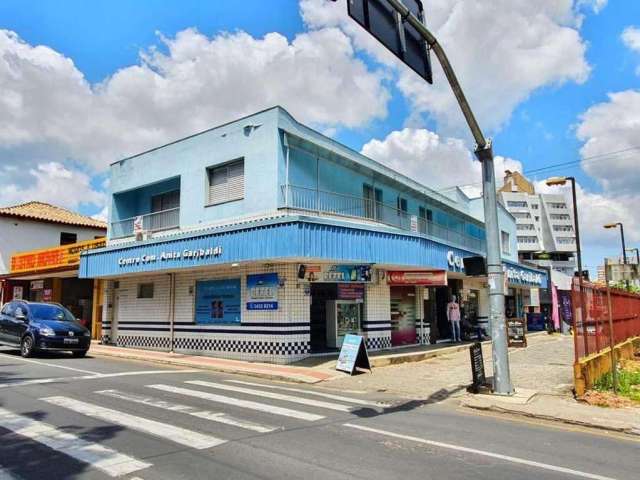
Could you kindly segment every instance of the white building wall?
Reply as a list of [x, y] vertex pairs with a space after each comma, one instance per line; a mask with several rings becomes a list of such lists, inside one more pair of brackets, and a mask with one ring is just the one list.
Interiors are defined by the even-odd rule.
[[[306, 357], [310, 354], [310, 312], [311, 298], [304, 284], [297, 281], [297, 264], [257, 265], [219, 268], [175, 273], [174, 351], [181, 353], [205, 355], [244, 360], [277, 363], [290, 363]], [[105, 282], [105, 307], [103, 311], [102, 340], [119, 346], [167, 351], [171, 348], [170, 316], [170, 275], [166, 274], [139, 275], [117, 279], [118, 288], [114, 290], [114, 281]], [[195, 285], [197, 281], [235, 278], [241, 278], [241, 297], [242, 315], [240, 324], [228, 325], [197, 325], [194, 320]], [[370, 351], [391, 347], [390, 289], [384, 280], [366, 285], [362, 333]], [[271, 311], [246, 310], [246, 275], [251, 274], [277, 272], [282, 283], [278, 295], [279, 309]], [[138, 284], [154, 282], [154, 299], [137, 299]], [[416, 292], [418, 319], [423, 317], [422, 293], [420, 287]], [[114, 299], [117, 295], [117, 312], [114, 312]]]
[[106, 230], [80, 227], [58, 223], [25, 220], [15, 217], [1, 216], [0, 221], [0, 274], [8, 273], [10, 268], [11, 256], [16, 253], [36, 249], [53, 247], [60, 244], [60, 232], [76, 233], [78, 241], [90, 240], [106, 234]]

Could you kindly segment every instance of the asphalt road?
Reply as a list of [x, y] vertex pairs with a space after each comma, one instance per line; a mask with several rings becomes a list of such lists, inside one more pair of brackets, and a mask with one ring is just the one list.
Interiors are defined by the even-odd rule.
[[61, 355], [24, 360], [11, 350], [0, 350], [0, 479], [103, 479], [115, 477], [134, 479], [406, 479], [637, 479], [640, 475], [640, 443], [624, 438], [478, 415], [457, 410], [453, 407], [426, 402], [408, 402], [393, 398], [266, 381], [245, 377], [166, 367], [161, 365], [101, 358], [75, 359]]

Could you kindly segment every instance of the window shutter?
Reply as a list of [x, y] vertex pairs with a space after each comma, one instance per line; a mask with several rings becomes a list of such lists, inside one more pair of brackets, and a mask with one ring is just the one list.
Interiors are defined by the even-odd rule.
[[239, 161], [228, 165], [228, 182], [227, 201], [240, 199], [244, 198], [244, 161]]
[[209, 187], [208, 204], [217, 204], [244, 198], [244, 161], [240, 160], [220, 167], [213, 168], [209, 170]]

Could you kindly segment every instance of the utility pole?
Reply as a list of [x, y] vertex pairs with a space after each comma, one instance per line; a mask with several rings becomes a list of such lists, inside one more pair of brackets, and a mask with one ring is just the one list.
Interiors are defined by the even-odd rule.
[[[498, 223], [496, 181], [495, 183], [494, 159], [491, 141], [484, 136], [460, 85], [453, 69], [441, 45], [420, 19], [399, 0], [375, 0], [379, 2], [386, 1], [395, 11], [399, 25], [407, 23], [417, 32], [437, 58], [444, 72], [476, 143], [475, 154], [482, 166], [483, 197], [487, 251], [488, 280], [490, 301], [490, 324], [492, 340], [493, 370], [493, 393], [505, 395], [514, 394], [510, 376], [507, 331], [504, 313], [504, 274], [500, 250], [500, 231]], [[405, 43], [404, 34], [400, 33], [401, 43]], [[360, 3], [353, 0], [346, 0], [352, 3]], [[421, 2], [413, 1], [419, 4], [421, 9]], [[364, 27], [371, 33], [370, 28]]]

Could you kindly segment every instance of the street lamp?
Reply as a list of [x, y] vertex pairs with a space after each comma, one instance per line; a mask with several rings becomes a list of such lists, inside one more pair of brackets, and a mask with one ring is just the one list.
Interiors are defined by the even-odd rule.
[[[583, 289], [583, 277], [582, 262], [581, 247], [579, 231], [579, 226], [576, 193], [576, 187], [575, 178], [570, 176], [565, 176], [561, 177], [557, 176], [548, 178], [545, 182], [548, 186], [562, 186], [569, 182], [571, 183], [573, 207], [576, 242], [576, 252], [578, 272], [580, 307], [580, 318], [583, 330], [584, 348], [585, 356], [588, 351], [586, 328]], [[576, 351], [576, 359], [577, 357], [577, 318], [574, 318], [574, 344]]]
[[[606, 229], [614, 229], [620, 226], [620, 231], [622, 247], [623, 261], [625, 277], [626, 277], [626, 269], [627, 261], [625, 241], [624, 234], [624, 228], [622, 222], [614, 222], [616, 223], [605, 224], [604, 227]], [[629, 280], [625, 278], [625, 284], [628, 290], [629, 286]]]
[[624, 229], [623, 225], [620, 221], [615, 223], [605, 224], [604, 227], [606, 229], [610, 229], [615, 228], [619, 226], [620, 228], [621, 240], [622, 246], [623, 260], [623, 264], [627, 264], [626, 248], [625, 244]]

